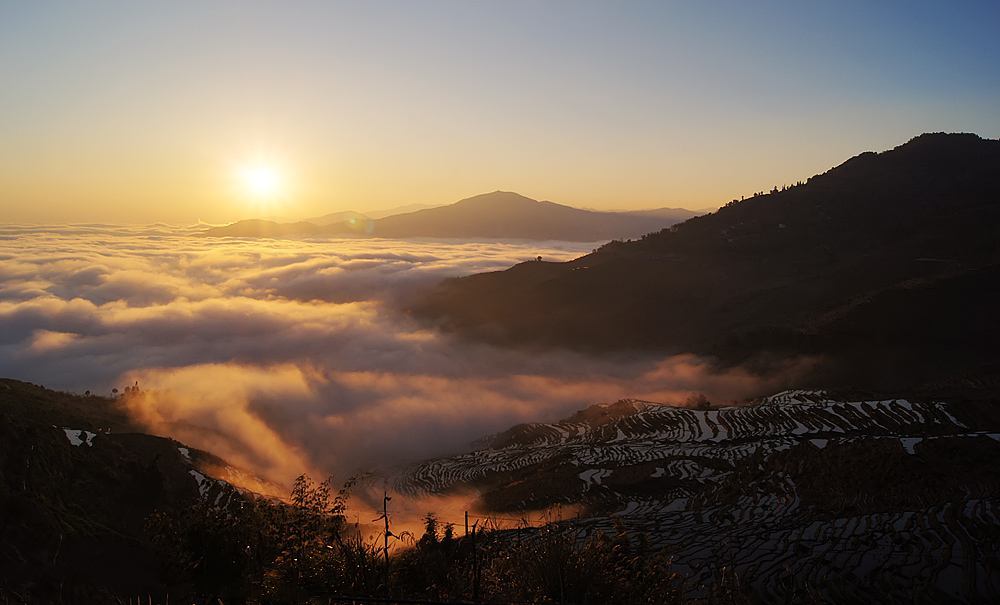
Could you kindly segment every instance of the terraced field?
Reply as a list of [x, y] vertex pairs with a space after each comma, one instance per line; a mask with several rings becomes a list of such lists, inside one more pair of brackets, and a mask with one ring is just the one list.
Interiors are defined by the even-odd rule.
[[691, 576], [693, 593], [712, 580], [709, 570], [729, 566], [762, 598], [770, 600], [813, 596], [841, 601], [974, 601], [1000, 598], [1000, 473], [994, 463], [1000, 453], [1000, 424], [991, 402], [948, 402], [884, 397], [862, 397], [819, 391], [787, 391], [741, 407], [696, 410], [631, 400], [593, 407], [559, 423], [522, 425], [490, 438], [480, 450], [419, 464], [394, 478], [397, 491], [412, 495], [472, 488], [479, 491], [484, 508], [511, 513], [565, 503], [582, 504], [584, 512], [566, 526], [576, 532], [626, 530], [673, 554], [678, 568]]

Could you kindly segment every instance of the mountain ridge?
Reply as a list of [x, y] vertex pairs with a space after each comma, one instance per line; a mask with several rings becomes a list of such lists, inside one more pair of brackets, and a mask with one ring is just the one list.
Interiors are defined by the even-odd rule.
[[516, 193], [497, 190], [463, 199], [449, 205], [424, 208], [377, 218], [372, 218], [355, 212], [340, 212], [293, 223], [252, 219], [206, 230], [201, 235], [209, 237], [271, 237], [275, 238], [365, 236], [393, 238], [424, 237], [473, 239], [477, 238], [582, 241], [604, 241], [615, 238], [631, 238], [668, 226], [697, 215], [695, 211], [667, 208], [622, 212], [585, 210], [549, 201], [538, 201]]
[[[752, 356], [834, 354], [854, 370], [870, 362], [884, 370], [898, 361], [916, 361], [922, 368], [899, 382], [912, 385], [923, 370], [959, 371], [993, 357], [982, 350], [982, 334], [993, 335], [997, 322], [984, 322], [1000, 296], [990, 279], [1000, 261], [1000, 178], [1000, 142], [971, 135], [927, 134], [883, 153], [862, 153], [807, 181], [727, 204], [714, 213], [696, 217], [631, 242], [613, 241], [589, 254], [565, 263], [523, 263], [506, 270], [447, 280], [410, 310], [447, 330], [507, 345], [575, 348], [596, 351], [639, 349], [711, 355], [727, 363], [740, 363]], [[947, 360], [936, 370], [932, 349], [911, 356], [898, 338], [866, 345], [862, 337], [848, 338], [838, 322], [816, 329], [832, 311], [895, 289], [935, 297], [939, 308], [960, 327], [951, 345], [960, 360]], [[899, 318], [885, 309], [861, 327], [905, 334]], [[914, 334], [933, 329], [935, 319], [911, 296], [904, 314], [919, 322]], [[983, 296], [959, 299], [947, 289], [952, 280], [975, 281], [963, 289]], [[824, 376], [829, 385], [848, 378], [846, 368], [842, 377]], [[862, 344], [887, 355], [864, 354]]]

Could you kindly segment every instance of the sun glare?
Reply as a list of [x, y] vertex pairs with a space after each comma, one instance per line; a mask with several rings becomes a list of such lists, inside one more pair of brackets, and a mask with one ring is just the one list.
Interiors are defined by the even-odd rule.
[[272, 165], [265, 163], [255, 163], [241, 167], [238, 172], [238, 178], [245, 192], [252, 197], [260, 201], [272, 201], [282, 194], [283, 179], [279, 170]]

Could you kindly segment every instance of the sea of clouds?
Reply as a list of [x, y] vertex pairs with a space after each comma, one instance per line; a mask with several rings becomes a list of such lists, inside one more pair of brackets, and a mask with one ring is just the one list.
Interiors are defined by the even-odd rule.
[[54, 227], [0, 226], [0, 376], [25, 380], [58, 389], [104, 393], [137, 381], [146, 394], [132, 405], [135, 416], [153, 432], [168, 435], [252, 469], [272, 481], [287, 483], [300, 472], [345, 474], [460, 451], [477, 438], [520, 422], [555, 420], [588, 405], [630, 397], [674, 403], [699, 390], [715, 401], [729, 401], [780, 388], [796, 374], [795, 368], [766, 379], [736, 368], [719, 372], [698, 357], [587, 356], [567, 351], [529, 352], [502, 349], [435, 332], [398, 310], [443, 278], [505, 268], [540, 255], [555, 262], [586, 254], [593, 246], [555, 242], [470, 242], [345, 239], [310, 241], [200, 238], [197, 228], [75, 225]]

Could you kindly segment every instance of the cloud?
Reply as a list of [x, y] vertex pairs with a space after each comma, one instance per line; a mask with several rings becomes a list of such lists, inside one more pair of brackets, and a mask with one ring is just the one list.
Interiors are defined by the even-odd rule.
[[135, 415], [153, 431], [171, 436], [253, 469], [272, 481], [287, 482], [301, 471], [345, 473], [459, 451], [473, 440], [519, 422], [553, 420], [593, 403], [632, 397], [661, 401], [681, 401], [692, 391], [702, 391], [715, 401], [730, 401], [781, 387], [804, 368], [796, 364], [766, 379], [740, 369], [719, 371], [698, 357], [593, 357], [562, 351], [528, 353], [461, 341], [429, 330], [395, 311], [398, 304], [445, 277], [503, 268], [538, 255], [554, 260], [574, 258], [591, 247], [558, 243], [353, 240], [304, 241], [203, 239], [186, 229], [164, 227], [127, 228], [94, 226], [0, 227], [0, 374], [64, 389], [100, 392], [138, 380], [147, 396], [131, 403]]

